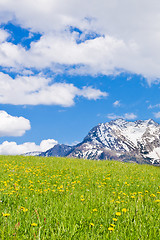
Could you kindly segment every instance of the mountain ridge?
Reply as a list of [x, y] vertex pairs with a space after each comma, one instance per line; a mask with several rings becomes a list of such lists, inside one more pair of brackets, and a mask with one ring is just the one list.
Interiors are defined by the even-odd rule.
[[100, 160], [112, 159], [122, 161], [127, 161], [140, 163], [155, 164], [155, 165], [160, 164], [160, 125], [152, 119], [145, 120], [129, 121], [124, 120], [126, 119], [118, 118], [120, 119], [113, 120], [109, 122], [104, 123], [100, 123], [96, 126], [92, 128], [82, 142], [74, 146], [70, 146], [62, 144], [58, 144], [53, 147], [45, 152], [40, 154], [40, 156], [63, 156], [67, 157], [80, 158]]

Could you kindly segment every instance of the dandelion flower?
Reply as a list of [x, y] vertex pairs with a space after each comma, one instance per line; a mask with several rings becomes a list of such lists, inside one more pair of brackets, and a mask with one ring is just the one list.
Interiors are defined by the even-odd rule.
[[150, 197], [156, 197], [156, 195], [155, 194], [151, 194]]
[[98, 210], [96, 208], [91, 211], [96, 212], [98, 211]]
[[116, 216], [121, 216], [121, 212], [116, 212]]
[[109, 224], [113, 227], [115, 227], [115, 224]]
[[94, 223], [90, 223], [91, 226], [94, 226]]
[[109, 231], [113, 231], [115, 229], [113, 227], [109, 227], [108, 229]]
[[36, 223], [32, 223], [31, 226], [36, 227], [38, 225]]
[[27, 212], [29, 210], [24, 208], [23, 211], [23, 212]]
[[117, 218], [113, 218], [113, 221], [117, 222], [115, 221], [119, 220]]
[[10, 215], [9, 213], [4, 214], [4, 213], [1, 214], [5, 217], [11, 216]]
[[124, 208], [123, 207], [122, 212], [126, 213], [128, 211], [126, 210], [128, 209]]

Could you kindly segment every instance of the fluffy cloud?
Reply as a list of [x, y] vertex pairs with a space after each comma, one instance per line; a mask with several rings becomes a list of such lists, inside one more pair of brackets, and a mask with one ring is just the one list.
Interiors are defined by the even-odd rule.
[[[16, 71], [27, 68], [35, 68], [39, 70], [42, 70], [46, 68], [50, 68], [54, 72], [64, 71], [65, 68], [70, 74], [78, 74], [83, 75], [89, 74], [93, 75], [100, 74], [108, 75], [112, 74], [116, 74], [124, 70], [144, 75], [150, 83], [153, 77], [158, 77], [160, 74], [159, 66], [154, 63], [154, 72], [153, 70], [153, 66], [152, 59], [143, 57], [138, 49], [137, 43], [130, 41], [126, 43], [123, 39], [119, 39], [109, 35], [97, 37], [97, 38], [88, 40], [77, 45], [77, 35], [67, 31], [62, 33], [56, 34], [50, 33], [42, 36], [40, 40], [31, 44], [31, 48], [27, 50], [20, 45], [15, 45], [10, 42], [3, 42], [0, 46], [0, 65], [4, 67], [12, 67]], [[74, 64], [75, 68], [71, 68]], [[155, 76], [152, 75], [155, 73]]]
[[[4, 0], [0, 0], [0, 22], [6, 23], [12, 21], [34, 32], [39, 32], [43, 35], [38, 42], [32, 44], [31, 49], [27, 51], [19, 45], [15, 46], [7, 42], [0, 45], [0, 61], [2, 65], [17, 67], [17, 65], [27, 66], [40, 68], [51, 67], [55, 64], [73, 65], [77, 64], [82, 66], [72, 69], [73, 73], [82, 74], [95, 74], [99, 73], [106, 74], [114, 74], [118, 71], [127, 71], [140, 74], [147, 78], [150, 83], [160, 78], [160, 70], [159, 66], [160, 58], [159, 51], [160, 53], [160, 26], [156, 23], [160, 21], [159, 9], [160, 11], [160, 3], [156, 0], [151, 1], [147, 0], [136, 1], [116, 0], [112, 1], [108, 0], [87, 0], [89, 1], [79, 0], [75, 1], [73, 0], [63, 1], [55, 0], [37, 0], [33, 1], [29, 0]], [[67, 30], [71, 26], [79, 28], [83, 33], [80, 39], [85, 39], [85, 35], [93, 33], [97, 33], [101, 36], [85, 41], [79, 44], [76, 42], [79, 34], [75, 33], [69, 34]]]
[[113, 113], [111, 113], [107, 115], [107, 118], [112, 119], [124, 118], [120, 115], [117, 115]]
[[156, 112], [155, 114], [154, 112], [154, 117], [156, 118], [160, 118], [160, 112]]
[[6, 31], [2, 29], [0, 29], [0, 43], [2, 43], [6, 41], [9, 36], [9, 33]]
[[38, 151], [36, 152], [46, 151], [51, 148], [58, 143], [58, 142], [53, 139], [47, 139], [49, 140], [45, 140], [41, 141], [40, 145], [37, 145], [33, 142], [27, 142], [19, 145], [15, 142], [10, 142], [6, 141], [1, 144], [0, 145], [0, 155], [17, 155], [26, 153], [31, 152]]
[[41, 76], [19, 76], [15, 79], [11, 78], [10, 76], [6, 74], [0, 73], [0, 103], [6, 104], [23, 105], [27, 104], [34, 105], [42, 104], [47, 105], [60, 105], [66, 107], [72, 106], [74, 104], [74, 100], [76, 96], [82, 96], [90, 100], [95, 100], [101, 97], [107, 96], [107, 93], [101, 91], [97, 89], [91, 87], [87, 87], [80, 89], [76, 87], [72, 84], [62, 83], [52, 83], [52, 79]]
[[122, 40], [118, 40], [112, 37], [108, 36], [104, 37], [100, 37], [77, 44], [77, 35], [73, 33], [67, 32], [56, 34], [51, 33], [42, 36], [38, 42], [32, 42], [31, 47], [28, 51], [20, 45], [15, 45], [10, 42], [3, 42], [0, 46], [0, 65], [4, 67], [11, 67], [15, 69], [26, 68], [30, 68], [43, 69], [48, 67], [55, 71], [56, 64], [61, 65], [77, 65], [76, 70], [73, 69], [69, 71], [72, 74], [78, 72], [79, 73], [86, 74], [91, 70], [93, 74], [101, 73], [106, 74], [110, 74], [114, 72], [115, 62], [113, 61], [117, 61], [117, 68], [122, 68], [119, 62], [118, 64], [119, 58], [125, 58], [121, 56], [122, 52], [126, 55], [130, 50], [132, 46], [126, 46]]
[[82, 96], [90, 100], [93, 100], [91, 99], [95, 100], [99, 99], [99, 98], [108, 96], [108, 93], [104, 92], [101, 92], [100, 90], [92, 88], [93, 87], [83, 87], [83, 89], [81, 90], [79, 90], [79, 94], [77, 95]]
[[133, 120], [137, 118], [137, 117], [138, 116], [133, 113], [126, 113], [123, 115], [117, 115], [113, 113], [111, 113], [107, 115], [107, 118], [112, 119], [125, 118], [123, 119], [129, 120]]
[[121, 101], [116, 100], [113, 104], [114, 107], [119, 107], [121, 105], [120, 102]]
[[129, 120], [133, 120], [137, 118], [137, 117], [138, 116], [133, 113], [126, 113], [125, 115], [124, 113], [124, 118]]
[[42, 140], [40, 144], [40, 147], [41, 151], [45, 151], [51, 148], [55, 145], [59, 143], [55, 140], [53, 139], [49, 139], [47, 140]]
[[8, 113], [4, 111], [0, 111], [0, 137], [9, 136], [21, 136], [28, 130], [30, 130], [31, 126], [30, 127], [30, 122], [29, 120], [24, 118], [25, 117], [17, 117], [9, 115]]

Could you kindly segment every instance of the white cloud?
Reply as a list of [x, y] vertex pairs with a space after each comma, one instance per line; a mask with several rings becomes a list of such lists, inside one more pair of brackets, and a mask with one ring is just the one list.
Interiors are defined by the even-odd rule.
[[121, 106], [120, 101], [118, 100], [116, 100], [113, 104], [114, 107], [118, 107]]
[[[140, 74], [147, 78], [149, 83], [153, 82], [160, 78], [160, 70], [159, 66], [160, 58], [159, 51], [160, 53], [160, 25], [156, 24], [160, 21], [159, 9], [160, 11], [160, 2], [156, 0], [151, 1], [147, 0], [135, 1], [117, 0], [112, 1], [108, 0], [90, 0], [86, 1], [82, 0], [60, 0], [37, 0], [33, 1], [29, 0], [0, 0], [0, 23], [14, 20], [14, 22], [34, 32], [39, 32], [44, 36], [37, 42], [32, 44], [31, 50], [27, 51], [19, 45], [15, 47], [13, 44], [3, 42], [0, 47], [0, 64], [7, 66], [12, 66], [16, 68], [17, 66], [42, 68], [51, 67], [55, 64], [64, 64], [68, 65], [83, 64], [79, 69], [71, 69], [79, 74], [94, 74], [101, 73], [106, 75], [115, 73], [118, 69]], [[70, 34], [66, 30], [69, 26], [73, 26], [79, 28], [83, 31], [83, 39], [85, 33], [94, 32], [99, 33], [102, 37], [86, 41], [80, 44], [75, 43], [78, 37], [76, 33]]]
[[84, 97], [90, 100], [93, 100], [91, 99], [95, 100], [99, 99], [99, 98], [108, 96], [108, 93], [104, 92], [101, 92], [100, 90], [92, 88], [93, 87], [83, 87], [83, 89], [79, 91], [79, 95]]
[[30, 130], [31, 126], [30, 127], [30, 122], [29, 120], [24, 118], [25, 117], [17, 117], [9, 115], [8, 113], [4, 111], [0, 111], [0, 137], [9, 136], [21, 136], [28, 130]]
[[124, 118], [120, 115], [117, 115], [113, 113], [111, 113], [107, 115], [107, 118], [112, 119]]
[[31, 152], [38, 151], [36, 152], [46, 151], [51, 148], [58, 143], [58, 142], [53, 139], [47, 139], [49, 140], [45, 140], [41, 141], [40, 145], [37, 145], [33, 142], [28, 142], [21, 144], [18, 145], [16, 142], [11, 142], [5, 141], [1, 144], [0, 145], [0, 155], [17, 155], [26, 153]]
[[5, 42], [9, 36], [9, 33], [6, 31], [2, 29], [0, 29], [0, 43]]
[[148, 107], [148, 109], [159, 108], [160, 106], [160, 104], [151, 105], [151, 103]]
[[90, 100], [95, 100], [99, 98], [107, 95], [108, 94], [97, 89], [93, 89], [92, 87], [87, 87], [80, 89], [76, 87], [72, 84], [62, 83], [52, 83], [52, 79], [44, 77], [40, 75], [34, 76], [17, 76], [16, 79], [11, 78], [10, 76], [6, 74], [0, 73], [0, 103], [6, 104], [23, 105], [29, 104], [30, 105], [36, 105], [40, 104], [47, 105], [59, 105], [67, 107], [74, 105], [74, 99], [78, 96], [82, 96]]
[[[32, 43], [30, 50], [27, 50], [20, 45], [14, 45], [13, 43], [7, 42], [0, 44], [0, 65], [4, 67], [12, 67], [16, 69], [25, 68], [32, 68], [43, 69], [47, 67], [52, 68], [55, 72], [55, 64], [64, 65], [78, 65], [78, 68], [73, 69], [69, 70], [70, 74], [77, 73], [82, 73], [84, 74], [92, 72], [92, 74], [102, 73], [105, 74], [110, 74], [115, 72], [115, 62], [113, 61], [118, 61], [122, 52], [122, 48], [127, 54], [128, 49], [127, 48], [122, 40], [118, 40], [112, 37], [108, 36], [104, 37], [100, 37], [77, 44], [76, 40], [78, 35], [67, 31], [62, 33], [56, 34], [51, 33], [42, 36], [39, 41]], [[117, 66], [119, 68], [121, 68], [121, 65]], [[122, 61], [122, 55], [121, 58]]]
[[49, 139], [47, 140], [42, 140], [40, 144], [40, 151], [46, 151], [51, 148], [55, 145], [59, 143], [55, 140], [53, 139]]
[[107, 118], [111, 119], [115, 119], [122, 118], [128, 120], [133, 120], [137, 118], [137, 117], [138, 116], [133, 113], [126, 113], [122, 115], [117, 115], [113, 113], [111, 113], [107, 115]]
[[133, 113], [125, 113], [124, 116], [125, 119], [129, 120], [133, 120], [137, 118], [137, 117], [138, 116]]
[[154, 117], [156, 118], [160, 118], [160, 112], [156, 112], [155, 114], [154, 112]]

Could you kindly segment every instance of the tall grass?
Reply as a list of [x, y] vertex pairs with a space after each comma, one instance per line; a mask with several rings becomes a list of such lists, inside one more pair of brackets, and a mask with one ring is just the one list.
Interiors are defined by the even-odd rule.
[[127, 239], [139, 240], [149, 240], [160, 239], [160, 168], [146, 165], [129, 164], [113, 161], [104, 161], [82, 160], [59, 158], [42, 158], [38, 157], [8, 156], [0, 156], [0, 239], [21, 239], [83, 239], [81, 240], [90, 239], [105, 239], [122, 240]]

